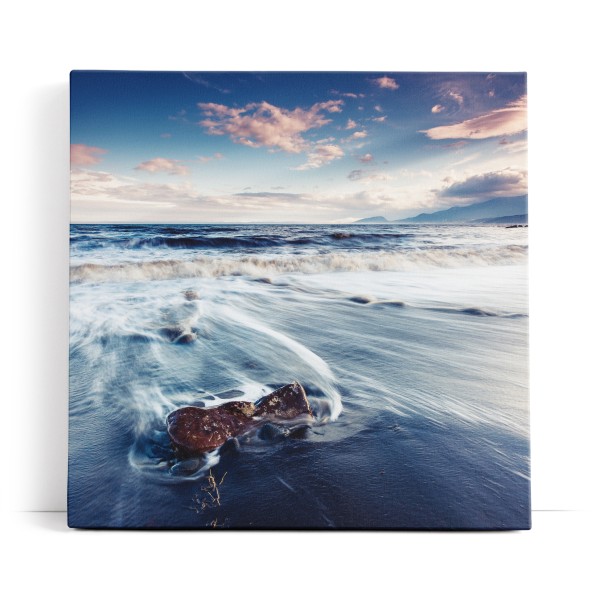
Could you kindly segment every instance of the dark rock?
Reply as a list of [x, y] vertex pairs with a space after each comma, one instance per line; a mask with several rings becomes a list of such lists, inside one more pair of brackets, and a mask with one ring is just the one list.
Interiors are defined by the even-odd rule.
[[197, 335], [193, 332], [188, 332], [190, 333], [185, 333], [181, 335], [174, 340], [175, 343], [180, 344], [188, 344], [193, 342], [197, 339]]
[[179, 344], [189, 344], [197, 339], [197, 333], [178, 325], [166, 326], [160, 329], [159, 333], [170, 341]]
[[221, 458], [232, 457], [239, 455], [241, 450], [240, 444], [237, 438], [231, 438], [222, 445], [220, 449], [219, 454]]
[[190, 289], [183, 291], [183, 294], [186, 300], [190, 301], [199, 299], [199, 294], [195, 291]]
[[276, 424], [274, 423], [268, 422], [262, 426], [258, 434], [258, 437], [263, 440], [270, 441], [280, 441], [287, 437], [289, 433], [288, 429], [281, 425]]
[[167, 430], [172, 442], [183, 455], [195, 455], [215, 449], [224, 444], [228, 439], [233, 438], [269, 420], [279, 421], [292, 419], [305, 415], [312, 418], [312, 412], [303, 388], [297, 381], [277, 390], [261, 399], [256, 403], [237, 401], [229, 402], [216, 407], [204, 408], [189, 406], [177, 410], [167, 415]]
[[201, 464], [200, 460], [196, 458], [190, 458], [176, 463], [170, 468], [170, 473], [174, 475], [186, 476], [194, 474], [199, 468]]
[[369, 296], [353, 296], [348, 298], [349, 301], [359, 304], [368, 304], [372, 302], [374, 302], [374, 298], [373, 298]]
[[382, 300], [373, 303], [375, 307], [384, 307], [388, 306], [393, 307], [403, 308], [406, 306], [405, 302], [397, 300]]
[[290, 428], [288, 432], [288, 437], [294, 439], [306, 439], [310, 431], [312, 431], [312, 427], [308, 424], [300, 424]]
[[282, 441], [289, 438], [294, 439], [305, 439], [308, 433], [311, 429], [310, 425], [306, 424], [301, 424], [290, 427], [288, 427], [280, 423], [267, 422], [266, 424], [262, 426], [257, 436], [262, 440], [274, 442]]
[[183, 328], [179, 326], [176, 325], [172, 326], [168, 326], [162, 327], [159, 331], [160, 334], [165, 337], [171, 341], [175, 341], [179, 337], [185, 333]]
[[229, 390], [228, 391], [217, 394], [217, 397], [221, 399], [230, 399], [242, 396], [244, 395], [244, 392], [240, 390], [234, 390]]
[[292, 419], [306, 413], [312, 417], [312, 412], [303, 388], [297, 381], [291, 384], [278, 389], [266, 396], [260, 399], [256, 404], [255, 415], [258, 416], [284, 420]]

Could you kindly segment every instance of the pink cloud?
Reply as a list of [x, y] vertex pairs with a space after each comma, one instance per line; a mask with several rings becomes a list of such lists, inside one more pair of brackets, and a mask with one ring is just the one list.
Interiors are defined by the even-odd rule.
[[362, 93], [342, 92], [341, 92], [337, 90], [331, 90], [331, 93], [334, 94], [344, 97], [355, 99], [360, 98], [364, 98], [366, 94]]
[[435, 113], [439, 113], [443, 111], [445, 107], [440, 104], [436, 104], [431, 108], [431, 112], [435, 114]]
[[458, 150], [462, 148], [468, 144], [468, 142], [464, 140], [459, 140], [459, 141], [447, 144], [444, 145], [445, 148], [450, 148]]
[[306, 150], [309, 146], [302, 136], [304, 132], [321, 127], [331, 122], [323, 113], [334, 113], [341, 112], [342, 100], [331, 100], [315, 104], [307, 110], [296, 108], [292, 110], [283, 109], [266, 102], [248, 104], [240, 109], [213, 103], [198, 103], [206, 118], [199, 122], [209, 135], [228, 135], [234, 143], [255, 147], [265, 146], [282, 150], [286, 152], [297, 153]]
[[352, 181], [361, 181], [365, 182], [380, 181], [387, 181], [392, 178], [387, 174], [375, 171], [366, 171], [361, 169], [357, 169], [350, 172], [347, 176], [348, 179]]
[[526, 96], [524, 96], [504, 107], [465, 121], [450, 125], [436, 127], [420, 131], [432, 139], [484, 139], [493, 137], [513, 135], [527, 130], [527, 117]]
[[198, 159], [201, 163], [206, 163], [215, 160], [220, 160], [224, 158], [224, 155], [218, 152], [216, 152], [211, 156], [199, 156]]
[[336, 159], [341, 158], [344, 154], [343, 150], [338, 146], [330, 144], [325, 145], [319, 145], [309, 152], [307, 156], [307, 162], [304, 164], [296, 168], [295, 170], [306, 170], [314, 168], [319, 168], [327, 164]]
[[515, 140], [511, 141], [503, 139], [499, 142], [499, 146], [498, 150], [506, 152], [510, 154], [515, 154], [527, 151], [528, 143], [526, 139], [522, 140]]
[[71, 165], [76, 166], [87, 166], [99, 163], [101, 159], [98, 155], [105, 154], [107, 151], [101, 148], [89, 146], [82, 144], [71, 144], [70, 149], [70, 155]]
[[386, 89], [395, 90], [399, 88], [398, 83], [391, 77], [384, 76], [379, 78], [374, 79], [373, 82], [377, 85], [382, 89]]
[[451, 98], [461, 106], [463, 105], [464, 101], [464, 97], [459, 93], [455, 91], [449, 91], [448, 94], [450, 98]]
[[346, 144], [350, 143], [354, 143], [356, 148], [361, 148], [364, 144], [363, 140], [368, 136], [367, 130], [359, 130], [361, 131], [356, 131], [347, 137], [340, 140], [341, 143]]
[[353, 120], [349, 118], [346, 126], [345, 129], [353, 129], [357, 127], [357, 123]]
[[373, 156], [369, 153], [367, 153], [359, 157], [360, 162], [365, 163], [369, 163], [373, 161]]
[[152, 173], [165, 172], [171, 175], [187, 175], [189, 171], [187, 167], [183, 165], [178, 161], [165, 158], [158, 157], [139, 164], [134, 169]]
[[377, 122], [385, 122], [385, 121], [387, 118], [387, 116], [379, 116], [381, 117], [376, 117], [372, 118], [372, 121]]

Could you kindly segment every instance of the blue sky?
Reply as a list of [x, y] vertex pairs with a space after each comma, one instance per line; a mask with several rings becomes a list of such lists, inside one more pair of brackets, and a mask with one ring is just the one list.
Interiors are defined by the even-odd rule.
[[379, 214], [394, 219], [496, 197], [521, 195], [527, 191], [526, 82], [523, 73], [410, 73], [144, 72], [74, 71], [71, 76], [71, 209], [73, 222], [301, 222], [344, 223]]

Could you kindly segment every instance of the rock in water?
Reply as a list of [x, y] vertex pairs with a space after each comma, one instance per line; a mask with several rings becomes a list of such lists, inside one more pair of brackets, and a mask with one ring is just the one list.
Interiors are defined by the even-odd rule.
[[312, 412], [303, 388], [297, 381], [278, 389], [255, 403], [238, 401], [229, 402], [213, 408], [185, 407], [177, 410], [167, 415], [167, 431], [173, 443], [182, 454], [193, 455], [212, 450], [222, 445], [229, 439], [239, 435], [268, 420], [278, 421], [293, 419], [303, 415], [312, 416]]
[[297, 381], [278, 389], [266, 396], [258, 400], [255, 406], [255, 416], [265, 417], [276, 420], [286, 420], [295, 418], [303, 414], [309, 414], [312, 418], [312, 412], [303, 388]]

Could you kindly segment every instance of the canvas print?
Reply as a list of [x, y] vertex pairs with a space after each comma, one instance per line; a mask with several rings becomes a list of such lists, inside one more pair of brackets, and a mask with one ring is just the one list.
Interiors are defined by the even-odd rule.
[[156, 72], [74, 71], [71, 75], [70, 376], [68, 521], [76, 528], [499, 530], [530, 528], [528, 369], [528, 281], [527, 94], [525, 73], [297, 72]]

